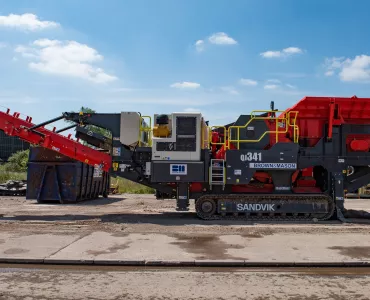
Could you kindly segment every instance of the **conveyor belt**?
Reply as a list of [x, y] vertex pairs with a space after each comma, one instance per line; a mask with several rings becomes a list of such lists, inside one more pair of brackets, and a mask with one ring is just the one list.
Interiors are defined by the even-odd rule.
[[[32, 118], [28, 117], [25, 120], [20, 118], [20, 114], [18, 113], [11, 114], [9, 109], [5, 112], [0, 112], [0, 129], [10, 136], [16, 136], [23, 140], [35, 145], [50, 149], [66, 156], [93, 166], [99, 165], [105, 171], [109, 171], [112, 159], [110, 155], [93, 149], [74, 140], [69, 136], [67, 137], [57, 133], [56, 129], [52, 131], [45, 128], [42, 124], [36, 125], [32, 123], [31, 124]], [[56, 121], [64, 117], [59, 117], [51, 121]], [[44, 124], [48, 124], [46, 121]]]

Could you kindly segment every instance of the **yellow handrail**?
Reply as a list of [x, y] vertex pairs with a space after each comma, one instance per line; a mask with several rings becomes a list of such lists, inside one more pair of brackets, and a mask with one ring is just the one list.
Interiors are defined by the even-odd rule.
[[[230, 126], [227, 130], [225, 126], [208, 126], [209, 131], [208, 138], [210, 145], [223, 145], [226, 149], [230, 149], [230, 143], [237, 143], [237, 149], [239, 149], [241, 143], [255, 143], [259, 142], [268, 134], [276, 133], [276, 142], [278, 142], [279, 134], [286, 133], [288, 132], [288, 127], [293, 127], [293, 139], [294, 143], [298, 143], [299, 137], [299, 127], [296, 123], [298, 111], [291, 111], [286, 114], [285, 115], [285, 111], [259, 110], [255, 110], [250, 113], [251, 119], [244, 125], [238, 125]], [[248, 139], [240, 140], [240, 129], [246, 128], [255, 120], [275, 120], [275, 130], [270, 130], [266, 131], [257, 139]], [[141, 140], [141, 134], [144, 132], [148, 132], [148, 145], [152, 147], [152, 120], [151, 116], [141, 116], [140, 118], [138, 144], [141, 146], [144, 144]], [[217, 128], [223, 128], [224, 134], [223, 140], [220, 142], [212, 142], [212, 130]], [[266, 117], [256, 116], [256, 113], [284, 113], [280, 116], [274, 117], [268, 116]], [[236, 135], [236, 139], [231, 139], [231, 133], [232, 129], [237, 130]], [[142, 125], [145, 119], [149, 119], [149, 123], [147, 127]], [[283, 130], [279, 130], [279, 125], [282, 121], [285, 125]], [[202, 132], [202, 140], [204, 145], [206, 139], [206, 135], [203, 136], [203, 129]]]
[[[142, 146], [143, 144], [141, 141], [141, 134], [144, 132], [148, 132], [148, 145], [151, 146], [152, 146], [152, 120], [151, 116], [141, 116], [140, 118], [139, 129], [139, 133], [138, 142], [139, 146]], [[148, 127], [142, 126], [143, 121], [145, 121], [145, 118], [149, 119]]]
[[[293, 127], [293, 137], [294, 143], [298, 143], [299, 137], [299, 128], [297, 124], [296, 126], [296, 120], [298, 115], [298, 111], [291, 111], [289, 112], [288, 113], [288, 119], [290, 120], [289, 125], [289, 126]], [[291, 118], [290, 114], [292, 113], [296, 113], [295, 114], [293, 121], [294, 122], [291, 122]]]
[[[298, 143], [299, 129], [296, 123], [295, 125], [298, 113], [297, 111], [290, 111], [285, 117], [285, 114], [279, 117], [270, 117], [272, 116], [265, 117], [255, 116], [255, 113], [277, 113], [279, 112], [284, 113], [285, 111], [260, 110], [254, 110], [256, 111], [252, 111], [250, 120], [244, 125], [238, 125], [240, 126], [235, 125], [228, 128], [228, 137], [232, 137], [231, 136], [231, 130], [236, 128], [237, 132], [237, 139], [231, 139], [229, 138], [226, 147], [230, 149], [230, 143], [237, 143], [237, 149], [239, 149], [241, 143], [246, 143], [259, 142], [264, 138], [266, 134], [272, 133], [276, 133], [276, 141], [278, 141], [278, 135], [282, 133], [287, 133], [289, 126], [293, 127], [293, 139], [294, 143]], [[263, 133], [258, 139], [250, 140], [252, 139], [244, 140], [240, 140], [240, 129], [248, 127], [254, 120], [275, 120], [276, 126], [275, 131], [268, 130]], [[279, 124], [282, 120], [285, 124], [285, 131], [279, 131]], [[291, 113], [296, 113], [292, 121]]]

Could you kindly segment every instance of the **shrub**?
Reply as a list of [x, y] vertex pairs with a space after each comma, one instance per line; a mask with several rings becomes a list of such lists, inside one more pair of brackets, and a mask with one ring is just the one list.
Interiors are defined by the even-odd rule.
[[119, 191], [119, 193], [138, 194], [154, 194], [155, 190], [146, 186], [121, 178], [116, 179], [112, 177], [111, 181], [115, 184], [118, 179]]
[[26, 180], [27, 175], [26, 172], [10, 172], [6, 170], [6, 166], [4, 165], [0, 165], [0, 183], [4, 183], [9, 180]]
[[5, 171], [10, 172], [25, 172], [27, 171], [27, 167], [29, 155], [29, 150], [25, 150], [23, 151], [19, 151], [10, 156], [7, 163], [3, 166], [5, 166]]

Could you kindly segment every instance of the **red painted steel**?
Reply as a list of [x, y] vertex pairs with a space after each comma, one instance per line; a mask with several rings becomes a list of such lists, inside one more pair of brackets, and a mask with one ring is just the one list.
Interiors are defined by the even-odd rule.
[[[330, 139], [332, 135], [332, 127], [343, 124], [369, 124], [370, 116], [370, 98], [359, 98], [354, 96], [352, 97], [306, 97], [290, 108], [285, 111], [282, 115], [290, 112], [291, 111], [298, 111], [298, 114], [296, 123], [299, 127], [299, 138], [304, 139], [308, 142], [308, 146], [313, 146], [325, 135], [323, 131], [325, 124], [328, 124], [328, 133], [327, 137]], [[294, 129], [290, 128], [291, 137]]]
[[64, 155], [87, 164], [95, 166], [98, 165], [102, 166], [103, 170], [108, 172], [112, 164], [112, 160], [110, 155], [83, 145], [77, 141], [71, 139], [70, 136], [66, 137], [60, 134], [54, 132], [43, 127], [39, 127], [33, 131], [28, 129], [36, 124], [31, 123], [32, 119], [33, 118], [27, 117], [26, 120], [21, 119], [19, 113], [10, 114], [10, 110], [8, 108], [7, 112], [0, 112], [0, 130], [3, 130], [8, 136], [16, 136], [25, 141], [31, 144], [37, 145], [60, 153]]
[[360, 140], [358, 139], [354, 139], [350, 142], [347, 144], [349, 144], [349, 148], [353, 151], [364, 152], [368, 152], [369, 150], [369, 138], [367, 139]]

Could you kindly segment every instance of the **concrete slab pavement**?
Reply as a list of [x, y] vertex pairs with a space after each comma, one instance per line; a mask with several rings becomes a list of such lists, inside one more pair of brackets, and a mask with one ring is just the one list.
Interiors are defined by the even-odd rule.
[[111, 259], [128, 260], [143, 261], [147, 259], [166, 260], [194, 260], [195, 256], [191, 253], [182, 250], [181, 248], [174, 244], [178, 239], [166, 235], [160, 234], [114, 234], [103, 232], [94, 232], [88, 236], [72, 244], [51, 256], [52, 259], [78, 259], [82, 257], [89, 259], [94, 259], [113, 260]]
[[221, 265], [226, 263], [242, 265], [244, 263], [296, 263], [301, 264], [314, 262], [319, 263], [336, 263], [347, 262], [370, 263], [370, 237], [366, 234], [275, 234], [255, 237], [239, 235], [228, 235], [214, 236], [201, 235], [197, 236], [154, 234], [131, 234], [100, 232], [95, 232], [85, 235], [71, 234], [67, 235], [59, 234], [46, 234], [20, 235], [16, 233], [4, 232], [0, 234], [0, 261], [12, 259], [25, 259], [42, 260], [47, 263], [101, 263], [137, 264], [160, 265], [166, 262], [174, 264], [178, 263], [202, 265], [217, 263]]
[[50, 256], [60, 251], [67, 246], [81, 238], [81, 235], [45, 234], [29, 234], [29, 235], [7, 232], [0, 232], [0, 258], [8, 258], [43, 259]]

